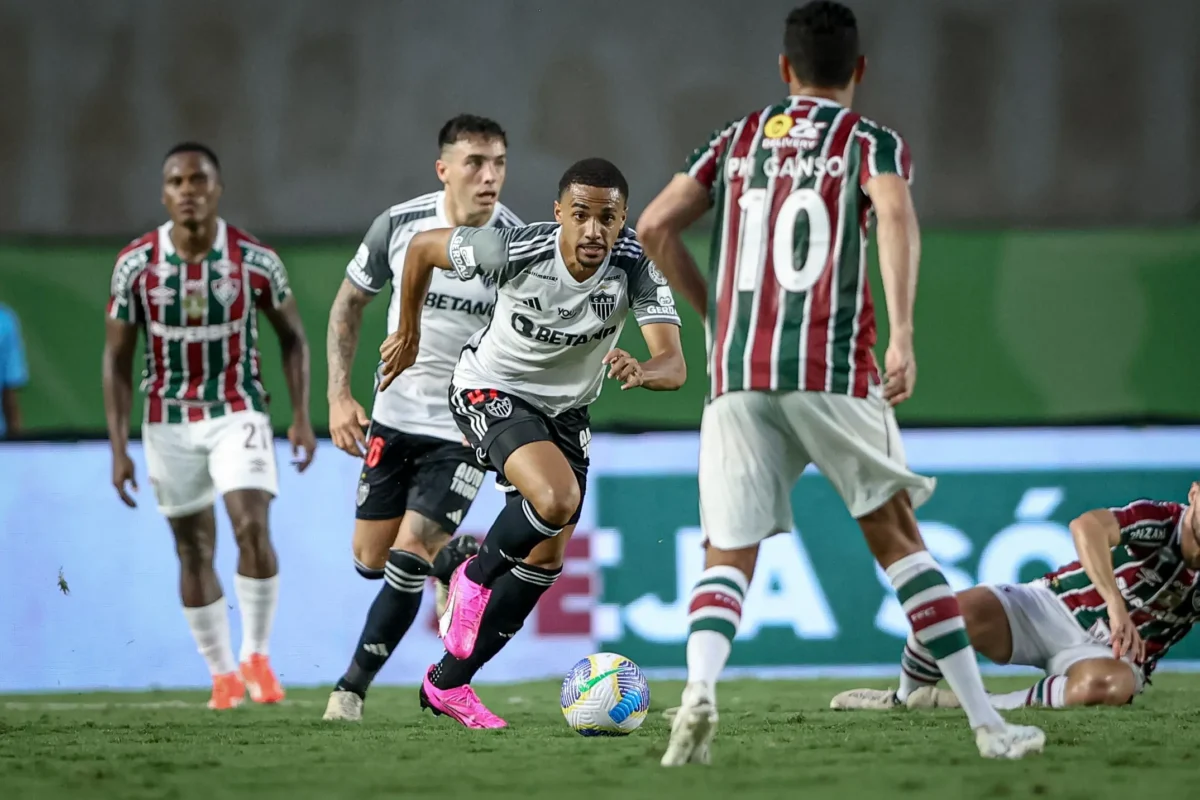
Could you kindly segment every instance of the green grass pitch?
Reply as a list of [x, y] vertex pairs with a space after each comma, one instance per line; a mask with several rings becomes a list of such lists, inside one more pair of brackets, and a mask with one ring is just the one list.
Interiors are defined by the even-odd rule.
[[[370, 694], [363, 724], [332, 724], [321, 721], [326, 690], [293, 690], [284, 705], [213, 713], [204, 708], [200, 692], [112, 693], [0, 696], [0, 796], [5, 800], [67, 798], [300, 798], [467, 797], [651, 799], [839, 798], [1046, 798], [1056, 800], [1125, 798], [1151, 791], [1162, 797], [1193, 793], [1200, 777], [1200, 675], [1162, 675], [1136, 705], [1124, 708], [1009, 712], [1010, 720], [1043, 726], [1049, 736], [1045, 754], [1019, 762], [987, 762], [978, 757], [962, 715], [954, 711], [869, 713], [832, 712], [827, 703], [835, 692], [857, 685], [886, 686], [880, 681], [732, 681], [718, 690], [721, 716], [712, 767], [660, 768], [668, 727], [661, 710], [678, 702], [680, 683], [653, 682], [651, 714], [639, 731], [623, 739], [586, 739], [567, 729], [559, 709], [557, 684], [547, 683], [481, 687], [480, 696], [511, 723], [508, 730], [475, 732], [418, 710], [415, 689], [378, 687]], [[1004, 690], [1031, 684], [1031, 678], [989, 679], [990, 688]]]

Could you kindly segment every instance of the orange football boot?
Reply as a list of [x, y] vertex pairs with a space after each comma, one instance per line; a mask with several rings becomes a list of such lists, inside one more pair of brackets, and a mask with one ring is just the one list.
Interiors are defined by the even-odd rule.
[[211, 697], [207, 704], [209, 709], [218, 710], [234, 709], [244, 701], [246, 687], [238, 673], [232, 672], [225, 674], [214, 676], [213, 681], [213, 688]]
[[285, 692], [271, 667], [267, 655], [255, 654], [240, 665], [241, 677], [249, 691], [251, 701], [263, 704], [272, 704], [281, 702], [284, 698]]

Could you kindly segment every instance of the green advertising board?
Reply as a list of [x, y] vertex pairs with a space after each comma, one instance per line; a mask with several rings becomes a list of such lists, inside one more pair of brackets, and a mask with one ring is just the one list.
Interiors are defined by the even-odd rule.
[[[923, 537], [956, 591], [981, 583], [999, 584], [1029, 581], [1077, 558], [1067, 525], [1088, 509], [1124, 504], [1141, 497], [1185, 502], [1190, 483], [1200, 478], [1200, 430], [1188, 429], [1153, 443], [1134, 432], [1113, 435], [1051, 431], [988, 437], [966, 432], [921, 431], [909, 436], [911, 463], [939, 480], [934, 496], [917, 511]], [[828, 481], [811, 470], [799, 480], [792, 495], [795, 531], [766, 540], [743, 609], [742, 625], [730, 661], [730, 667], [814, 671], [895, 664], [909, 626], [884, 575], [875, 565], [859, 530]], [[703, 569], [703, 540], [699, 525], [697, 484], [691, 446], [677, 444], [687, 455], [644, 455], [645, 466], [609, 471], [594, 482], [596, 542], [591, 555], [600, 567], [602, 588], [593, 633], [604, 649], [622, 653], [648, 669], [674, 669], [683, 666], [688, 598]], [[1194, 635], [1172, 650], [1172, 659], [1200, 660], [1200, 639]], [[664, 453], [670, 440], [654, 439], [655, 453]]]
[[[1070, 422], [1159, 418], [1200, 420], [1200, 371], [1176, 368], [1176, 351], [1200, 338], [1195, 298], [1200, 296], [1200, 227], [1174, 230], [1070, 232], [925, 232], [916, 315], [919, 382], [914, 398], [898, 410], [903, 423], [953, 425]], [[0, 300], [14, 308], [23, 325], [32, 378], [22, 404], [31, 431], [103, 432], [104, 418], [99, 376], [102, 312], [118, 242], [106, 245], [0, 245]], [[678, 393], [621, 392], [610, 386], [593, 408], [597, 429], [696, 429], [706, 390], [703, 328], [694, 313], [683, 308], [684, 346], [689, 368], [688, 384]], [[320, 428], [327, 419], [325, 337], [329, 306], [358, 241], [352, 240], [280, 244], [313, 348], [313, 415]], [[354, 377], [355, 394], [369, 404], [378, 345], [384, 336], [387, 296], [382, 296], [368, 307]], [[289, 416], [275, 339], [269, 332], [263, 338], [263, 366], [267, 387], [274, 392], [273, 419], [281, 429]], [[636, 354], [646, 354], [635, 325], [627, 325], [620, 344]], [[708, 250], [705, 236], [696, 234], [688, 242], [703, 266]], [[881, 317], [887, 317], [872, 253], [872, 286]], [[881, 319], [880, 340], [886, 342], [886, 318]]]

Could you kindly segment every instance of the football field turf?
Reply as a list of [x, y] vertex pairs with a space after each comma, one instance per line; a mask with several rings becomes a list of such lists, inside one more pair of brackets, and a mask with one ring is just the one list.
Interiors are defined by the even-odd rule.
[[[379, 687], [370, 694], [363, 724], [323, 723], [325, 690], [293, 690], [284, 705], [213, 713], [202, 707], [207, 695], [196, 692], [0, 696], [0, 798], [354, 798], [401, 797], [654, 798], [658, 800], [714, 798], [1043, 798], [1091, 800], [1127, 797], [1150, 790], [1165, 796], [1184, 796], [1200, 782], [1200, 675], [1162, 675], [1133, 708], [1008, 712], [1011, 720], [1043, 726], [1048, 735], [1047, 753], [1019, 762], [989, 762], [979, 758], [960, 712], [834, 712], [827, 708], [832, 693], [857, 685], [887, 686], [879, 681], [739, 681], [723, 684], [719, 695], [721, 718], [713, 766], [667, 770], [658, 766], [669, 725], [660, 712], [679, 700], [680, 683], [652, 682], [652, 711], [642, 728], [625, 739], [586, 739], [567, 729], [559, 709], [557, 684], [543, 683], [481, 687], [480, 694], [512, 727], [501, 731], [470, 731], [417, 709], [415, 690]], [[1031, 678], [989, 679], [991, 689], [1010, 689], [1032, 684]]]

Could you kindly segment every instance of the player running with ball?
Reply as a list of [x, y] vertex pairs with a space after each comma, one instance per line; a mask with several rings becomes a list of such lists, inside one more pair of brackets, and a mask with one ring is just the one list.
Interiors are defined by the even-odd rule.
[[[416, 361], [420, 343], [422, 303], [434, 268], [454, 270], [463, 281], [481, 273], [496, 279], [498, 296], [493, 321], [469, 340], [455, 369], [450, 392], [451, 407], [462, 434], [514, 489], [479, 551], [454, 573], [441, 629], [447, 653], [427, 674], [420, 692], [422, 704], [471, 728], [501, 728], [507, 724], [484, 706], [468, 684], [476, 673], [519, 630], [541, 596], [561, 574], [565, 546], [579, 517], [589, 462], [589, 405], [599, 396], [606, 371], [626, 389], [675, 390], [685, 381], [685, 368], [674, 301], [665, 279], [645, 256], [632, 231], [625, 228], [628, 187], [618, 168], [603, 159], [586, 159], [569, 168], [559, 183], [554, 222], [505, 229], [447, 228], [417, 234], [408, 246], [401, 292], [400, 328], [382, 345], [384, 386]], [[651, 356], [645, 363], [614, 347], [630, 311], [637, 320]]]
[[[1187, 505], [1141, 500], [1120, 508], [1090, 510], [1069, 525], [1080, 559], [1028, 584], [973, 587], [957, 595], [972, 645], [992, 662], [1037, 667], [1047, 674], [1031, 688], [990, 696], [993, 707], [1004, 709], [1034, 706], [1053, 708], [1081, 705], [1126, 705], [1141, 692], [1158, 661], [1200, 621], [1200, 483], [1192, 483]], [[910, 634], [902, 655], [899, 691], [858, 689], [839, 694], [830, 704], [835, 710], [958, 707], [954, 694], [935, 686], [942, 676], [926, 648]]]
[[[369, 610], [351, 661], [328, 700], [324, 720], [361, 721], [367, 690], [417, 618], [427, 577], [433, 576], [442, 602], [452, 571], [479, 547], [473, 536], [452, 538], [479, 491], [485, 475], [472, 448], [465, 446], [449, 409], [447, 391], [462, 345], [490, 320], [495, 300], [495, 282], [481, 276], [466, 281], [451, 273], [438, 273], [424, 298], [422, 348], [416, 364], [398, 381], [375, 395], [368, 429], [365, 412], [350, 394], [350, 376], [365, 307], [383, 289], [400, 285], [407, 246], [419, 232], [461, 224], [491, 229], [523, 224], [499, 199], [507, 169], [506, 133], [497, 122], [465, 113], [448, 120], [439, 131], [436, 171], [445, 189], [395, 205], [375, 218], [350, 265], [331, 310], [327, 338], [331, 437], [338, 448], [364, 461], [358, 485], [353, 542], [355, 568], [362, 577], [383, 582]], [[388, 333], [395, 331], [401, 315], [398, 291], [389, 298]]]
[[[789, 14], [779, 66], [790, 95], [717, 131], [643, 214], [638, 230], [649, 254], [708, 322], [711, 399], [702, 417], [699, 474], [701, 522], [707, 542], [706, 567], [691, 597], [687, 648], [688, 680], [662, 764], [707, 763], [717, 720], [715, 685], [730, 653], [762, 539], [793, 528], [790, 492], [805, 466], [814, 462], [842, 497], [899, 596], [917, 637], [962, 701], [982, 756], [1016, 758], [1043, 748], [1044, 736], [1037, 728], [1007, 725], [988, 701], [957, 601], [921, 538], [913, 510], [933, 492], [934, 481], [909, 471], [891, 405], [909, 398], [914, 386], [913, 312], [919, 255], [919, 229], [910, 194], [911, 162], [907, 146], [897, 134], [850, 110], [864, 67], [854, 12], [838, 3], [817, 0]], [[866, 275], [867, 224], [872, 212], [877, 217], [879, 257], [891, 325], [882, 384], [874, 358], [875, 320]], [[711, 207], [716, 207], [711, 293], [679, 235]]]

